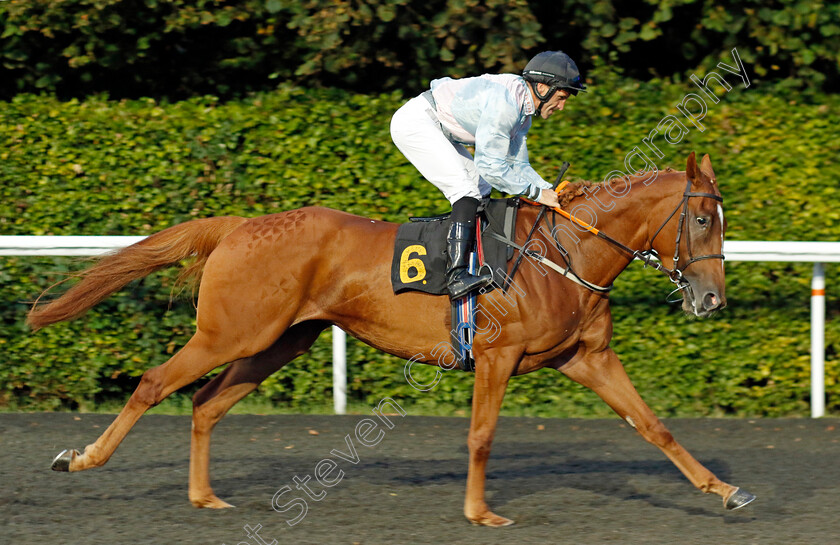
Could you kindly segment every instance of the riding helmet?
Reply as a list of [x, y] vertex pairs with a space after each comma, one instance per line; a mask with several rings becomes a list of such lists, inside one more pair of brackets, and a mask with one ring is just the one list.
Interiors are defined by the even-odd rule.
[[538, 54], [530, 60], [523, 71], [523, 78], [534, 83], [543, 83], [555, 88], [568, 90], [572, 94], [576, 96], [579, 91], [586, 91], [585, 85], [581, 81], [580, 73], [575, 63], [568, 55], [561, 51], [546, 51]]
[[[543, 106], [554, 94], [557, 90], [565, 89], [572, 95], [577, 95], [579, 91], [586, 91], [585, 86], [582, 82], [579, 70], [573, 60], [566, 54], [561, 51], [546, 51], [538, 54], [530, 60], [523, 71], [522, 75], [525, 80], [531, 82], [533, 91], [540, 102], [536, 109], [535, 115], [539, 116]], [[543, 94], [539, 94], [536, 83], [542, 83], [549, 86], [549, 90]]]

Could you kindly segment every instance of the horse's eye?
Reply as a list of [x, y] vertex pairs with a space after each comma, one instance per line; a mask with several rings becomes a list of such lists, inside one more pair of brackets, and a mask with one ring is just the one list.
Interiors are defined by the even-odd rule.
[[702, 217], [698, 217], [696, 220], [698, 224], [702, 227], [703, 227], [707, 226], [708, 222], [708, 218]]

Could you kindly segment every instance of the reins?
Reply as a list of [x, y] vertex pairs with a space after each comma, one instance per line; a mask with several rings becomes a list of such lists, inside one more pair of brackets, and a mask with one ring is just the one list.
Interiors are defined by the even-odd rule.
[[[679, 266], [681, 237], [687, 215], [689, 199], [693, 197], [709, 198], [723, 203], [722, 197], [711, 193], [690, 191], [692, 181], [688, 179], [682, 198], [671, 213], [658, 228], [651, 240], [651, 245], [662, 230], [682, 206], [682, 211], [679, 217], [673, 262], [673, 270], [662, 264], [657, 253], [654, 249], [646, 250], [634, 250], [622, 243], [558, 207], [551, 210], [580, 225], [591, 233], [643, 262], [645, 267], [650, 267], [666, 275], [676, 286], [676, 291], [685, 289], [690, 285], [684, 276], [684, 271], [695, 262], [707, 259], [725, 259], [724, 254], [710, 254], [696, 257], [692, 256], [690, 238], [686, 238], [689, 261], [681, 269]], [[565, 277], [586, 288], [599, 293], [607, 293], [612, 289], [612, 285], [605, 287], [590, 283], [579, 276], [573, 269], [568, 253], [552, 232], [551, 237], [567, 266], [562, 267], [535, 252], [528, 250], [527, 246], [540, 223], [545, 217], [547, 206], [522, 198], [526, 203], [542, 207], [523, 245], [519, 245], [512, 241], [494, 234], [490, 235], [520, 251], [520, 256], [514, 264], [508, 279], [512, 278], [523, 256], [527, 256], [551, 268]], [[555, 190], [559, 192], [564, 187], [565, 183]], [[503, 288], [507, 289], [508, 281]], [[563, 167], [561, 174], [566, 171]]]
[[[506, 292], [514, 275], [526, 253], [524, 250], [518, 248], [519, 254], [511, 269], [510, 275], [506, 277], [502, 292]], [[570, 166], [569, 161], [564, 161], [560, 169], [552, 190], [557, 191], [569, 183], [567, 182], [561, 183], [562, 177]], [[543, 206], [540, 210], [537, 217], [528, 234], [525, 244], [528, 244], [544, 216], [547, 208]], [[513, 242], [506, 239], [502, 241], [506, 243]], [[516, 245], [508, 244], [515, 248]]]
[[[604, 293], [608, 292], [612, 289], [612, 285], [605, 287], [593, 284], [581, 278], [571, 267], [568, 257], [564, 253], [563, 256], [569, 267], [563, 267], [539, 254], [520, 245], [504, 237], [493, 232], [488, 232], [489, 236], [506, 244], [518, 250], [522, 256], [526, 256], [545, 265], [570, 280], [586, 288], [600, 293]], [[503, 289], [505, 292], [515, 272], [512, 268], [511, 274], [506, 277], [506, 281]], [[564, 251], [560, 245], [561, 253]]]

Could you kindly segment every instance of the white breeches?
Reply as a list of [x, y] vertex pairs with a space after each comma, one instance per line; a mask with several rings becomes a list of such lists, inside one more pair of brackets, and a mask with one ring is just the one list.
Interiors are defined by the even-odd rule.
[[472, 156], [463, 145], [449, 141], [442, 132], [435, 113], [428, 101], [421, 95], [408, 101], [392, 116], [390, 128], [392, 138], [397, 147], [422, 175], [440, 190], [451, 204], [464, 197], [479, 199], [490, 194], [491, 186], [478, 175]]

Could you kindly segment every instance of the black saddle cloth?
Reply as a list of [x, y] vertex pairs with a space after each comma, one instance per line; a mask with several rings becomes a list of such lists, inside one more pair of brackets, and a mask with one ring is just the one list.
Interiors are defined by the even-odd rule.
[[[445, 273], [447, 263], [446, 238], [451, 221], [448, 215], [431, 218], [412, 218], [412, 222], [400, 225], [395, 243], [391, 274], [392, 285], [395, 295], [407, 291], [419, 291], [435, 295], [447, 294]], [[488, 234], [492, 232], [512, 240], [515, 224], [515, 217], [519, 202], [518, 197], [507, 199], [491, 199], [484, 202], [478, 213], [482, 230], [482, 244], [485, 264], [493, 271], [494, 283], [486, 289], [490, 292], [494, 287], [503, 285], [504, 280], [498, 270], [506, 271], [506, 262], [513, 256], [513, 249]]]

